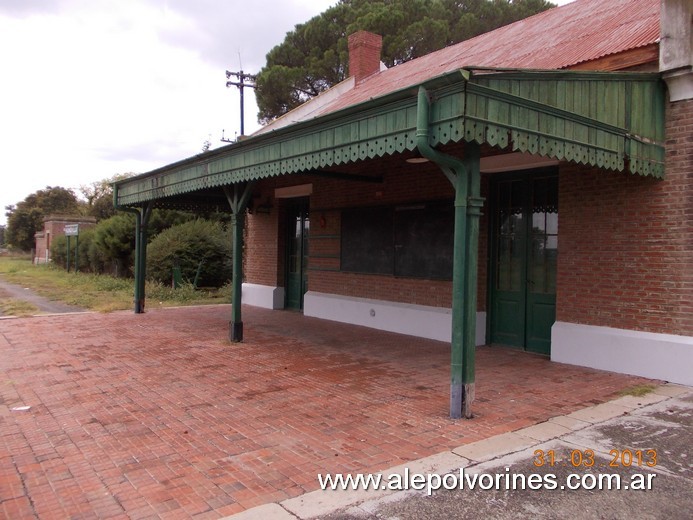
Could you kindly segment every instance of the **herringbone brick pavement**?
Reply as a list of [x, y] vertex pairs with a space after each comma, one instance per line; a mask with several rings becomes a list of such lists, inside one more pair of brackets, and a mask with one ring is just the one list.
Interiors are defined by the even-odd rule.
[[[0, 320], [0, 515], [10, 519], [119, 518], [219, 518], [265, 502], [277, 501], [318, 488], [317, 473], [376, 471], [500, 433], [517, 429], [605, 400], [626, 387], [646, 382], [640, 378], [552, 363], [545, 358], [499, 347], [478, 348], [476, 417], [470, 421], [448, 419], [449, 344], [309, 318], [292, 312], [244, 308], [245, 342], [231, 344], [227, 338], [230, 305], [215, 306], [152, 310], [139, 316], [126, 311]], [[31, 406], [27, 411], [12, 411], [12, 407]]]

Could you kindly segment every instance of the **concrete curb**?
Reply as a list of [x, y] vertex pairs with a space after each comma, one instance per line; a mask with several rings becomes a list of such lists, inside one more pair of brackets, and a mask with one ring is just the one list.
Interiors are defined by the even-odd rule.
[[[644, 396], [622, 396], [606, 403], [590, 406], [567, 415], [552, 418], [545, 422], [458, 447], [450, 451], [443, 452], [378, 472], [383, 475], [426, 473], [443, 474], [489, 461], [548, 441], [631, 412], [640, 408], [676, 397], [692, 390], [688, 386], [665, 383]], [[261, 505], [221, 520], [289, 520], [317, 518], [357, 504], [381, 500], [400, 492], [392, 490], [361, 490], [315, 491], [280, 502]]]

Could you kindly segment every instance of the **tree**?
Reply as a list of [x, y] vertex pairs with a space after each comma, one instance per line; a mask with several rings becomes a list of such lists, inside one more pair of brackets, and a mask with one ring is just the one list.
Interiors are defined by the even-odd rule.
[[204, 153], [210, 150], [212, 145], [211, 139], [211, 135], [209, 135], [207, 139], [204, 141], [201, 149], [202, 153]]
[[5, 244], [5, 234], [6, 226], [4, 225], [0, 225], [0, 247], [4, 246]]
[[63, 215], [75, 215], [81, 213], [81, 206], [75, 195], [71, 190], [60, 187], [53, 187], [47, 186], [44, 190], [40, 190], [28, 196], [22, 201], [14, 205], [6, 206], [6, 215], [8, 219], [6, 237], [7, 244], [24, 251], [30, 251], [34, 246], [34, 234], [43, 228], [43, 220], [46, 216], [54, 214]]
[[259, 109], [258, 120], [266, 124], [348, 77], [348, 59], [347, 36], [360, 29], [383, 35], [382, 60], [388, 68], [545, 10], [554, 5], [544, 0], [341, 0], [336, 5], [289, 32], [282, 43], [274, 47], [267, 55], [266, 65], [258, 73], [256, 81], [256, 96]]
[[131, 177], [134, 173], [124, 173], [122, 174], [117, 174], [109, 178], [98, 181], [85, 185], [81, 185], [79, 190], [82, 196], [86, 200], [87, 206], [87, 214], [94, 217], [99, 221], [112, 217], [117, 213], [113, 203], [113, 191], [112, 184], [116, 181]]

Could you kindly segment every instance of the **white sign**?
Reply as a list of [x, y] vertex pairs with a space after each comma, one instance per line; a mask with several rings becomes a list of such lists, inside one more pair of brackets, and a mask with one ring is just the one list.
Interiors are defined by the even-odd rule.
[[64, 232], [65, 236], [78, 236], [79, 232], [79, 224], [68, 224], [64, 226]]

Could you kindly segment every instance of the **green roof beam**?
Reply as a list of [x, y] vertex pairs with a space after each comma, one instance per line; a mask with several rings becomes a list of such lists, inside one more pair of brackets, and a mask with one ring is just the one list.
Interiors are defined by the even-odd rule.
[[[462, 140], [541, 155], [602, 168], [660, 177], [664, 176], [664, 86], [658, 74], [634, 73], [589, 73], [574, 71], [517, 71], [470, 69], [446, 74], [423, 83], [432, 96], [429, 144], [435, 146]], [[116, 206], [129, 206], [213, 188], [275, 176], [309, 172], [335, 166], [413, 150], [415, 145], [417, 95], [415, 88], [409, 87], [310, 121], [299, 123], [173, 164], [136, 177], [117, 182]]]

